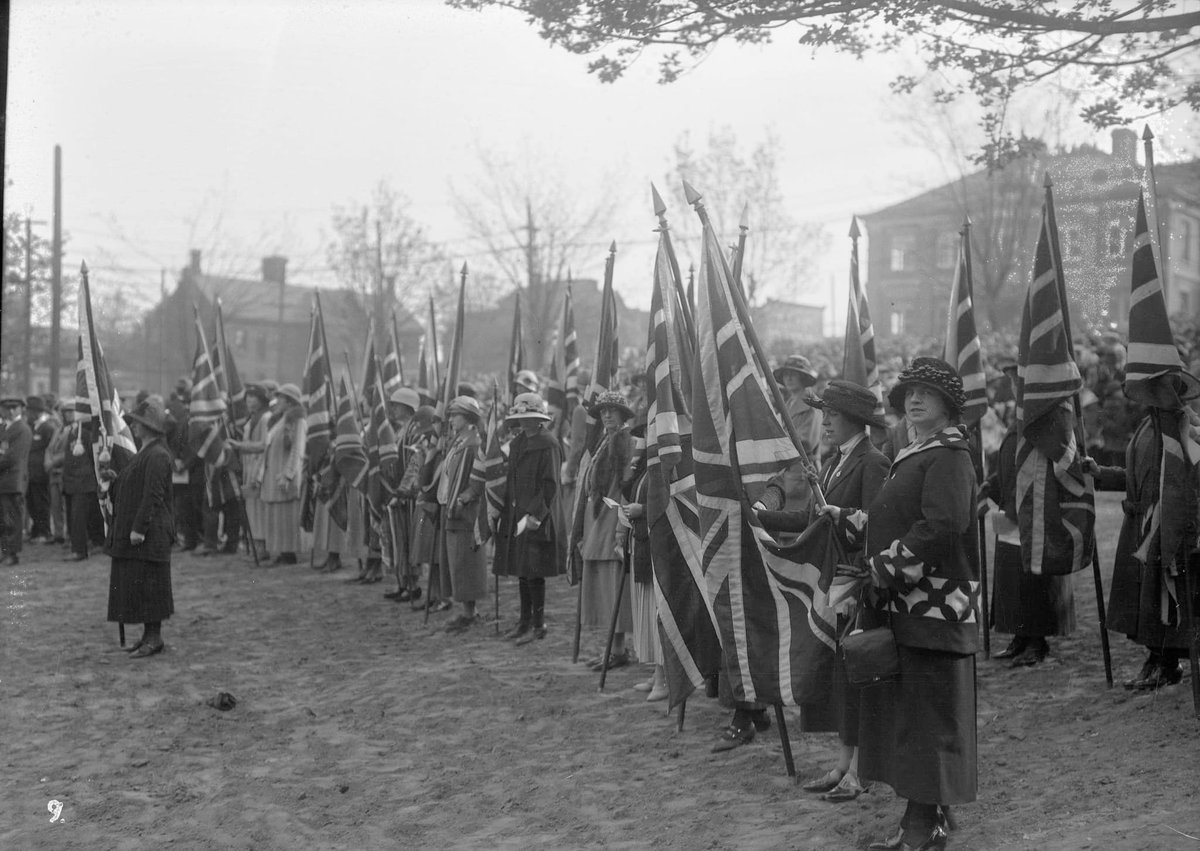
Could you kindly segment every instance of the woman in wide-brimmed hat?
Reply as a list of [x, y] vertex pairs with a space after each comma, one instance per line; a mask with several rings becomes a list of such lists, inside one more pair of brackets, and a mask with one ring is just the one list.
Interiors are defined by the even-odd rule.
[[517, 576], [519, 585], [520, 611], [518, 624], [504, 636], [523, 644], [545, 637], [545, 579], [564, 572], [565, 541], [560, 504], [560, 475], [562, 452], [557, 440], [545, 427], [551, 420], [546, 403], [538, 393], [528, 392], [516, 396], [505, 420], [505, 425], [519, 430], [510, 443], [506, 474], [505, 503], [501, 510], [496, 532], [493, 572], [498, 576]]
[[297, 564], [297, 553], [300, 547], [300, 488], [302, 481], [307, 427], [301, 391], [295, 384], [285, 383], [275, 389], [271, 405], [273, 413], [267, 433], [263, 464], [260, 470], [260, 497], [264, 506], [264, 534], [267, 551], [277, 553], [270, 566]]
[[622, 499], [621, 490], [632, 476], [633, 440], [626, 425], [634, 413], [623, 395], [614, 391], [605, 391], [596, 398], [591, 409], [603, 426], [603, 438], [583, 472], [572, 537], [577, 542], [579, 555], [582, 561], [581, 622], [584, 627], [607, 631], [620, 594], [619, 614], [610, 657], [604, 658], [604, 647], [590, 664], [597, 670], [604, 666], [621, 667], [630, 663], [625, 646], [625, 634], [633, 628], [629, 584], [621, 581], [624, 567], [621, 554], [616, 545], [620, 509], [605, 502], [606, 498], [618, 504]]
[[133, 436], [141, 447], [130, 463], [118, 473], [104, 469], [103, 475], [112, 480], [113, 515], [105, 550], [112, 559], [107, 620], [120, 623], [143, 623], [143, 636], [130, 649], [134, 658], [144, 658], [161, 652], [165, 647], [161, 635], [161, 625], [174, 611], [170, 569], [171, 548], [175, 538], [171, 493], [172, 481], [172, 458], [164, 440], [168, 427], [166, 409], [158, 397], [150, 397], [129, 415]]
[[243, 439], [229, 441], [230, 445], [238, 451], [242, 466], [244, 486], [243, 493], [247, 517], [259, 558], [269, 558], [265, 540], [266, 515], [265, 506], [261, 499], [262, 468], [264, 461], [263, 453], [266, 447], [269, 422], [268, 409], [271, 401], [272, 391], [264, 381], [246, 384], [246, 400], [248, 415], [242, 429]]
[[470, 396], [460, 395], [450, 401], [446, 409], [450, 436], [440, 468], [436, 493], [443, 532], [442, 584], [449, 587], [452, 597], [462, 605], [462, 613], [447, 624], [446, 630], [450, 632], [464, 631], [476, 622], [476, 601], [487, 596], [485, 549], [475, 543], [475, 522], [481, 506], [482, 484], [471, 477], [473, 463], [481, 442], [478, 426], [483, 415], [478, 400]]
[[891, 625], [899, 658], [899, 677], [861, 689], [859, 740], [861, 779], [886, 783], [909, 802], [897, 833], [869, 847], [877, 849], [944, 847], [947, 840], [944, 806], [975, 801], [977, 776], [974, 659], [979, 635], [976, 615], [979, 581], [975, 475], [970, 446], [957, 422], [965, 402], [962, 381], [952, 366], [936, 358], [918, 357], [901, 372], [888, 400], [903, 408], [916, 439], [899, 451], [879, 492], [864, 510], [844, 510], [832, 503], [825, 510], [833, 516], [850, 549], [862, 551], [862, 566], [839, 568], [845, 577], [872, 589], [873, 605], [862, 613], [860, 625]]

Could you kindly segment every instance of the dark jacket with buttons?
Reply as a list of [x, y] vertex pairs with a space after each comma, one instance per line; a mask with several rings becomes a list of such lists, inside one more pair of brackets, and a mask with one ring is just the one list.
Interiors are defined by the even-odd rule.
[[32, 431], [23, 418], [10, 423], [0, 433], [0, 494], [24, 494], [28, 487], [28, 462], [32, 439]]

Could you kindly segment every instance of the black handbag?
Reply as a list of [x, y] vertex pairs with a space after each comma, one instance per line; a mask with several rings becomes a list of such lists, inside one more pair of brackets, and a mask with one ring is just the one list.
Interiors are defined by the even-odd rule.
[[850, 629], [856, 618], [849, 619], [845, 630], [838, 640], [849, 684], [863, 686], [896, 679], [900, 672], [898, 653], [889, 613], [887, 625], [866, 629]]

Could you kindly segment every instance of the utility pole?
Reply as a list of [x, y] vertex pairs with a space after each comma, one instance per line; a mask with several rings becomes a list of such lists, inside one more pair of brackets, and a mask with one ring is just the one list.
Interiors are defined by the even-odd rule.
[[49, 390], [57, 396], [59, 392], [60, 350], [62, 293], [62, 151], [60, 145], [55, 145], [54, 152], [53, 235], [52, 240], [52, 307], [49, 364]]

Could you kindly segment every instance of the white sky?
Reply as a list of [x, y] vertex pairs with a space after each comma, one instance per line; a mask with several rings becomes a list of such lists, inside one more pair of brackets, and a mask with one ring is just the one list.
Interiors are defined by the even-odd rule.
[[[631, 304], [647, 306], [653, 220], [647, 183], [663, 181], [675, 140], [687, 129], [701, 142], [712, 128], [732, 123], [746, 151], [773, 129], [783, 139], [783, 193], [795, 220], [828, 222], [833, 248], [820, 278], [795, 291], [770, 295], [826, 305], [836, 281], [839, 317], [843, 310], [847, 229], [851, 212], [865, 213], [942, 182], [947, 176], [934, 155], [907, 142], [912, 134], [885, 119], [897, 109], [886, 85], [894, 73], [887, 59], [859, 62], [827, 52], [815, 58], [786, 38], [768, 48], [723, 47], [680, 82], [661, 87], [649, 61], [614, 86], [586, 74], [586, 59], [552, 47], [516, 14], [499, 9], [481, 14], [451, 10], [436, 0], [309, 2], [136, 2], [132, 0], [13, 0], [7, 121], [7, 208], [51, 219], [53, 145], [63, 145], [65, 230], [72, 236], [64, 271], [88, 259], [94, 287], [124, 281], [154, 292], [164, 267], [169, 282], [220, 216], [219, 234], [255, 270], [263, 253], [287, 253], [290, 278], [299, 284], [320, 282], [332, 205], [367, 201], [373, 186], [384, 177], [413, 200], [412, 214], [458, 259], [478, 260], [453, 211], [448, 186], [478, 172], [477, 145], [515, 156], [530, 146], [595, 192], [606, 173], [622, 176], [614, 190], [628, 199], [614, 237], [628, 247], [617, 255], [616, 286]], [[577, 276], [601, 276], [605, 250], [598, 248], [592, 268], [576, 269]]]

